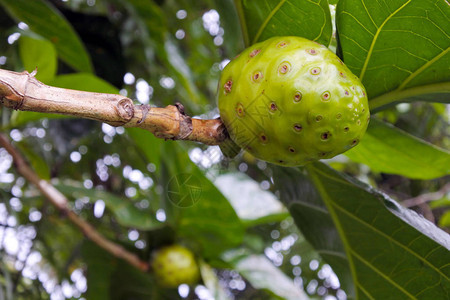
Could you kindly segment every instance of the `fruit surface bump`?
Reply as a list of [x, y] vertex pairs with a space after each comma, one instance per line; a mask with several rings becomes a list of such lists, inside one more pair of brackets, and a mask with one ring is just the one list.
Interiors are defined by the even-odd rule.
[[261, 160], [285, 166], [303, 165], [311, 161], [333, 157], [348, 150], [358, 144], [367, 129], [370, 116], [366, 92], [358, 77], [353, 74], [334, 53], [324, 46], [301, 37], [288, 36], [271, 38], [263, 42], [255, 44], [245, 50], [225, 67], [220, 78], [218, 90], [218, 104], [221, 118], [232, 140], [239, 146]]
[[155, 276], [159, 285], [166, 288], [175, 288], [182, 284], [195, 284], [199, 279], [199, 269], [193, 254], [189, 249], [179, 245], [170, 245], [157, 250], [154, 254], [151, 263]]

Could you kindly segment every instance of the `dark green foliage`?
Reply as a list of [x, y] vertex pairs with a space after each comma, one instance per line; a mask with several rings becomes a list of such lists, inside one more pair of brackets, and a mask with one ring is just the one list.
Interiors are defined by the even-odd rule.
[[[95, 92], [122, 93], [143, 103], [160, 106], [182, 102], [188, 115], [210, 118], [218, 118], [216, 98], [218, 80], [227, 59], [232, 59], [246, 47], [275, 36], [297, 35], [339, 50], [339, 55], [367, 89], [372, 118], [364, 139], [345, 156], [308, 165], [303, 168], [286, 168], [265, 164], [244, 152], [232, 159], [223, 158], [219, 148], [178, 141], [164, 141], [141, 129], [114, 128], [103, 124], [61, 116], [1, 109], [1, 131], [9, 135], [37, 173], [66, 195], [73, 211], [108, 238], [149, 263], [153, 250], [175, 243], [187, 245], [199, 260], [201, 283], [215, 299], [304, 299], [346, 294], [348, 299], [449, 299], [449, 249], [450, 204], [445, 189], [449, 173], [448, 107], [438, 102], [449, 103], [449, 29], [450, 8], [446, 1], [266, 0], [165, 0], [151, 1], [97, 0], [92, 7], [83, 1], [17, 0], [0, 0], [0, 67], [15, 71], [32, 71], [37, 67], [37, 78], [48, 85]], [[180, 299], [179, 291], [158, 288], [153, 274], [140, 271], [93, 244], [16, 172], [6, 152], [0, 148], [0, 299], [48, 299], [62, 287], [70, 285], [73, 293], [65, 298], [110, 299]], [[203, 288], [192, 286], [184, 292], [189, 299], [196, 299]], [[337, 285], [330, 271], [330, 266], [340, 279]], [[333, 35], [334, 10], [338, 36]], [[122, 82], [127, 71], [135, 77]], [[229, 157], [236, 153], [236, 149], [230, 148]], [[410, 205], [417, 213], [400, 205]], [[54, 290], [49, 283], [49, 278], [54, 280]]]

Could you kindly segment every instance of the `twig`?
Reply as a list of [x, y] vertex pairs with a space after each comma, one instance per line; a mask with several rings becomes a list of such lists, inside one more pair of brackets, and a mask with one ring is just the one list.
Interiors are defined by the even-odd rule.
[[32, 170], [18, 151], [13, 146], [5, 136], [4, 134], [0, 134], [0, 146], [6, 149], [13, 158], [15, 166], [19, 174], [20, 174], [37, 187], [40, 191], [55, 207], [72, 221], [75, 225], [79, 227], [84, 234], [88, 238], [99, 246], [115, 256], [124, 260], [143, 271], [149, 270], [149, 264], [146, 262], [139, 259], [138, 256], [128, 251], [123, 247], [112, 242], [107, 239], [97, 231], [94, 227], [74, 213], [68, 206], [68, 201], [66, 197], [47, 181], [43, 180]]
[[448, 183], [445, 185], [439, 190], [435, 192], [422, 194], [416, 197], [410, 198], [403, 201], [402, 203], [405, 207], [409, 207], [418, 206], [422, 204], [430, 201], [437, 200], [443, 197], [448, 193], [450, 192], [450, 183]]
[[220, 119], [204, 120], [192, 118], [186, 115], [181, 104], [171, 105], [164, 108], [152, 107], [148, 105], [135, 105], [131, 99], [120, 95], [79, 91], [48, 86], [37, 80], [34, 73], [23, 72], [19, 73], [0, 69], [0, 103], [6, 107], [18, 110], [63, 114], [100, 121], [113, 126], [138, 127], [148, 130], [157, 137], [167, 139], [177, 139], [195, 141], [210, 145], [218, 145], [227, 138], [227, 133], [223, 124]]

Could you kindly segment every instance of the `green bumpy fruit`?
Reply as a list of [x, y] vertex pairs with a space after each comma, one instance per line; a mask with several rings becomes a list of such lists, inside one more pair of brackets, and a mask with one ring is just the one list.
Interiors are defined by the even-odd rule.
[[366, 93], [362, 84], [332, 51], [320, 44], [300, 37], [289, 36], [271, 38], [248, 48], [226, 66], [221, 76], [218, 89], [218, 102], [221, 118], [232, 140], [239, 146], [258, 158], [273, 163], [286, 166], [304, 165], [308, 162], [333, 157], [357, 145], [367, 129], [370, 115]]
[[193, 254], [191, 251], [184, 247], [179, 245], [170, 245], [157, 250], [154, 254], [151, 264], [152, 267], [159, 285], [165, 288], [175, 288], [182, 284], [195, 284], [199, 279], [199, 269]]

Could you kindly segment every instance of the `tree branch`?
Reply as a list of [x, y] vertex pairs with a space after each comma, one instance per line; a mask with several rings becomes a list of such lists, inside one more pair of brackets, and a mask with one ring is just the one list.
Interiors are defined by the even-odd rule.
[[71, 222], [81, 229], [85, 236], [91, 240], [99, 246], [115, 256], [124, 260], [143, 271], [149, 271], [149, 265], [147, 262], [140, 260], [138, 256], [128, 251], [123, 247], [112, 242], [107, 239], [102, 235], [91, 225], [82, 219], [69, 208], [67, 198], [52, 185], [48, 182], [42, 179], [32, 170], [18, 151], [13, 146], [5, 136], [4, 134], [0, 134], [0, 146], [6, 149], [13, 158], [15, 166], [19, 174], [20, 174], [37, 187], [40, 191], [56, 208], [71, 220]]
[[406, 207], [409, 207], [418, 206], [425, 203], [430, 201], [437, 200], [445, 196], [450, 190], [450, 183], [447, 183], [439, 190], [435, 192], [428, 193], [419, 195], [419, 196], [407, 199], [403, 201], [402, 200], [402, 204]]
[[113, 126], [138, 127], [151, 131], [157, 138], [187, 140], [199, 142], [210, 145], [217, 145], [223, 142], [228, 136], [225, 127], [220, 119], [204, 120], [192, 118], [184, 114], [184, 109], [181, 104], [171, 105], [164, 108], [151, 107], [147, 105], [135, 105], [131, 99], [120, 95], [79, 91], [48, 86], [34, 78], [35, 72], [29, 73], [25, 71], [20, 73], [0, 69], [0, 103], [6, 107], [18, 110], [50, 113], [63, 114], [83, 118], [91, 119], [106, 123]]

